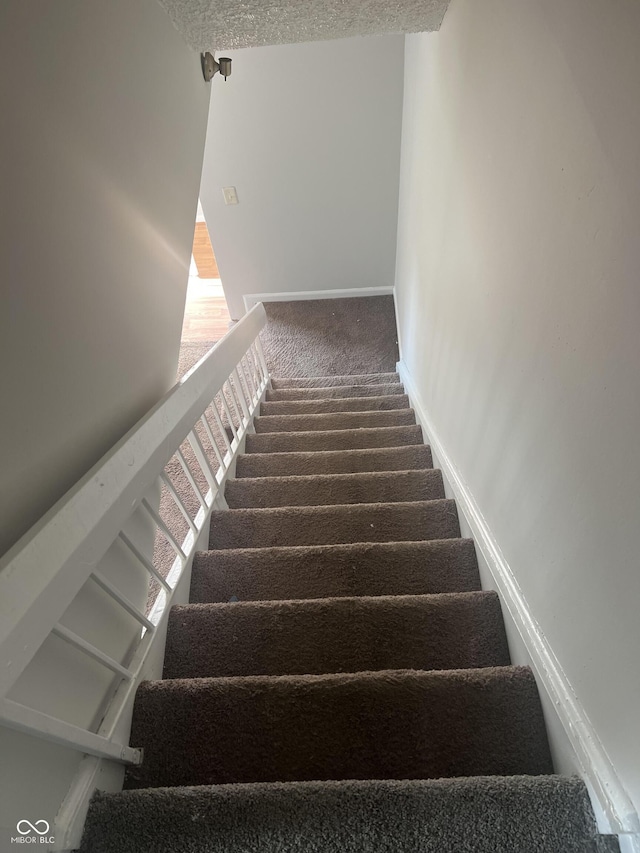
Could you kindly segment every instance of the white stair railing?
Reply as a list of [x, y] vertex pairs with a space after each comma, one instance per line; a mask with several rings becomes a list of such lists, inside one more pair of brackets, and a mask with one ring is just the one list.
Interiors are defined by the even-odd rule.
[[[122, 720], [129, 710], [146, 661], [158, 635], [157, 626], [171, 604], [174, 593], [207, 528], [214, 503], [224, 506], [223, 489], [270, 379], [258, 335], [267, 320], [262, 304], [257, 305], [34, 526], [0, 561], [0, 724], [96, 757], [132, 764], [141, 763], [141, 750], [124, 742]], [[91, 729], [19, 702], [8, 695], [49, 636], [58, 638], [98, 663], [113, 677], [108, 700], [98, 724]], [[118, 659], [60, 622], [66, 611], [89, 581], [141, 626], [123, 659]], [[161, 588], [148, 616], [98, 566], [116, 541], [128, 559], [136, 561]], [[176, 555], [166, 578], [126, 531], [135, 512], [142, 515], [165, 539]], [[189, 529], [183, 541], [178, 540], [148, 496], [154, 488], [164, 487]], [[164, 468], [175, 456], [200, 507], [197, 513], [191, 513]], [[185, 438], [192, 453], [183, 453]]]

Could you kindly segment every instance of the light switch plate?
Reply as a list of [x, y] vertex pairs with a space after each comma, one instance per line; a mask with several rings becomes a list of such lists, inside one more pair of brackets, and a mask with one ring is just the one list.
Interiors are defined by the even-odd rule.
[[238, 204], [238, 197], [236, 188], [233, 186], [228, 187], [223, 187], [223, 194], [226, 205], [231, 205]]

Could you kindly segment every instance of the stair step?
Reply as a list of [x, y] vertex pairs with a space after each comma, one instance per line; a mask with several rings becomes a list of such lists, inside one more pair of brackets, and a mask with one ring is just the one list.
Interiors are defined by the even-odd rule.
[[460, 535], [456, 506], [454, 500], [440, 500], [398, 503], [352, 504], [331, 506], [220, 510], [213, 511], [211, 517], [210, 548], [214, 550], [230, 548], [261, 548], [285, 546], [365, 542], [402, 541], [455, 538]]
[[316, 414], [260, 416], [255, 418], [254, 425], [257, 434], [264, 433], [310, 431], [330, 431], [369, 428], [402, 426], [415, 424], [415, 412], [411, 409], [401, 409], [397, 410], [358, 412], [343, 412]]
[[270, 402], [321, 399], [334, 399], [375, 396], [404, 395], [404, 388], [399, 382], [369, 385], [353, 385], [307, 388], [291, 388], [269, 389], [266, 393], [266, 400]]
[[302, 388], [325, 387], [347, 385], [364, 385], [400, 383], [398, 373], [374, 373], [370, 374], [341, 375], [318, 377], [272, 377], [271, 381], [273, 389], [294, 388]]
[[144, 749], [144, 764], [127, 769], [125, 788], [309, 780], [437, 778], [482, 775], [543, 774], [553, 772], [539, 697], [532, 672], [527, 667], [499, 667], [483, 669], [433, 671], [395, 670], [343, 674], [184, 679], [141, 682], [137, 690], [130, 744]]
[[238, 549], [198, 552], [194, 558], [191, 579], [190, 601], [197, 603], [285, 599], [305, 599], [330, 597], [423, 594], [472, 591], [481, 589], [474, 545], [472, 539], [453, 539], [409, 542], [393, 542]]
[[598, 835], [595, 840], [590, 843], [586, 848], [586, 853], [621, 853], [618, 836], [614, 835]]
[[509, 665], [510, 661], [499, 598], [493, 591], [419, 596], [391, 596], [216, 604], [193, 604], [172, 607], [169, 618], [163, 678], [171, 679], [228, 676], [314, 674], [401, 669], [431, 670], [463, 669]]
[[407, 395], [388, 395], [386, 396], [376, 396], [329, 399], [298, 400], [267, 402], [261, 403], [260, 416], [267, 416], [297, 414], [314, 414], [344, 412], [358, 412], [409, 409], [409, 399]]
[[254, 454], [243, 454], [238, 457], [236, 467], [236, 478], [299, 476], [315, 474], [342, 474], [381, 471], [412, 470], [421, 470], [433, 468], [433, 463], [430, 448], [424, 445], [409, 445], [398, 447], [381, 449], [377, 448], [358, 450]]
[[579, 777], [543, 776], [482, 777], [424, 780], [294, 782], [282, 784], [267, 783], [133, 790], [116, 793], [97, 792], [91, 802], [80, 853], [162, 853], [168, 851], [188, 851], [192, 853], [319, 853], [354, 853], [361, 850], [370, 853], [559, 853], [586, 853], [596, 831], [587, 791]]
[[364, 429], [347, 429], [320, 431], [250, 434], [246, 436], [245, 452], [249, 453], [302, 452], [361, 449], [413, 445], [422, 445], [422, 428], [416, 424], [409, 426], [383, 427]]
[[225, 498], [230, 508], [252, 508], [356, 504], [381, 502], [385, 503], [434, 500], [445, 497], [441, 470], [435, 469], [402, 471], [274, 477], [245, 478], [226, 481]]

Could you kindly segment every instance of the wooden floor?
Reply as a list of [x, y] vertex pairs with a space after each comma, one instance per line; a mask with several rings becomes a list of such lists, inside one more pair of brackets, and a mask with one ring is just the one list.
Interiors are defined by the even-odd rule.
[[204, 221], [195, 223], [194, 239], [192, 252], [195, 263], [198, 270], [198, 275], [200, 279], [219, 279], [220, 277], [214, 252], [211, 243], [206, 223]]
[[190, 284], [188, 289], [182, 333], [182, 343], [196, 343], [220, 340], [230, 328], [231, 318], [223, 295], [220, 287], [212, 284], [196, 280]]

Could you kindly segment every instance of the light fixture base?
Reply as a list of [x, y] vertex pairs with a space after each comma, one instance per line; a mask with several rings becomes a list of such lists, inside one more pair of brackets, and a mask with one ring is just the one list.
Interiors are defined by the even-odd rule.
[[206, 82], [210, 82], [216, 73], [220, 72], [225, 79], [231, 74], [231, 70], [232, 60], [227, 57], [221, 57], [218, 62], [211, 52], [201, 53], [201, 60], [203, 76]]

